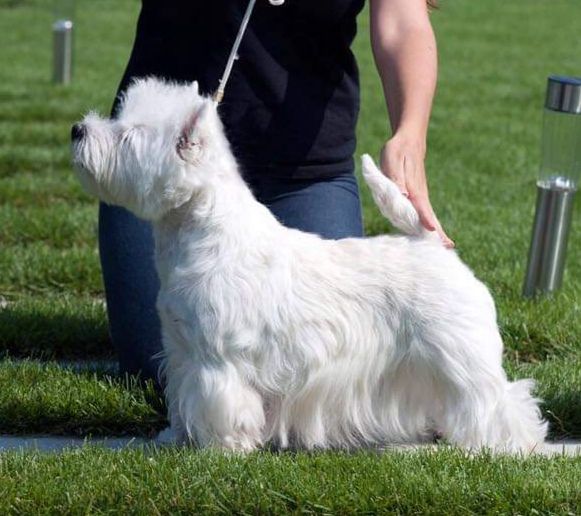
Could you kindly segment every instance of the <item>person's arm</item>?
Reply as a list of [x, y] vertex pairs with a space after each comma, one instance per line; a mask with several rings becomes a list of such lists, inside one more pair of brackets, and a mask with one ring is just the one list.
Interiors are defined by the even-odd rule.
[[453, 242], [447, 237], [434, 213], [429, 199], [424, 160], [426, 152], [428, 126], [437, 78], [437, 52], [435, 36], [430, 22], [426, 0], [370, 0], [371, 42], [376, 65], [382, 82], [392, 130], [392, 135], [383, 148], [381, 154], [381, 168], [386, 175], [396, 182], [404, 194], [408, 195], [416, 209], [424, 226], [428, 229], [438, 231], [446, 246], [453, 247]]

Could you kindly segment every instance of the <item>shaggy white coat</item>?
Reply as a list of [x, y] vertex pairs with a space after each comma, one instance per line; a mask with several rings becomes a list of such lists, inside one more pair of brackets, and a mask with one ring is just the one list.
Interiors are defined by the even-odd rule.
[[284, 227], [253, 195], [240, 175], [213, 102], [199, 95], [197, 85], [181, 86], [149, 79], [136, 82], [128, 91], [117, 120], [106, 120], [90, 114], [83, 120], [86, 136], [73, 144], [74, 162], [85, 188], [106, 202], [121, 205], [154, 224], [156, 260], [161, 286], [157, 305], [162, 324], [167, 398], [171, 423], [181, 439], [201, 445], [248, 452], [270, 441], [282, 447], [326, 448], [358, 446], [391, 442], [420, 442], [439, 432], [452, 443], [469, 448], [489, 447], [506, 450], [528, 450], [544, 440], [546, 429], [536, 401], [531, 395], [532, 380], [508, 381], [501, 364], [503, 345], [497, 327], [494, 303], [487, 289], [451, 250], [445, 248], [435, 236], [423, 230], [413, 206], [379, 170], [368, 156], [363, 157], [364, 176], [382, 213], [406, 235], [332, 241]]

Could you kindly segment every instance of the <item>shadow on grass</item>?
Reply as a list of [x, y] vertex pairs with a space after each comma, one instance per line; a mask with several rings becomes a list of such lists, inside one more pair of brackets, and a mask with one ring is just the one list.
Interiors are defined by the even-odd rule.
[[81, 436], [138, 436], [151, 437], [167, 425], [164, 401], [161, 394], [150, 381], [146, 383], [135, 377], [112, 376], [105, 370], [84, 370], [52, 362], [46, 363], [30, 360], [15, 360], [8, 358], [0, 362], [0, 432], [14, 435], [33, 434], [43, 434]]
[[0, 432], [13, 434], [48, 433], [55, 435], [93, 436], [112, 435], [136, 435], [150, 437], [166, 425], [166, 407], [159, 387], [136, 376], [123, 376], [119, 374], [114, 350], [109, 337], [104, 305], [100, 300], [70, 298], [55, 296], [42, 299], [37, 296], [6, 303], [0, 310], [0, 391]]
[[546, 396], [541, 406], [544, 417], [549, 421], [550, 425], [549, 437], [553, 439], [576, 439], [581, 438], [581, 391], [577, 390], [565, 390], [553, 395]]
[[14, 304], [0, 310], [0, 351], [18, 358], [32, 358], [42, 360], [76, 359], [80, 360], [103, 359], [114, 359], [115, 355], [109, 336], [106, 319], [92, 308], [85, 310], [79, 308], [68, 310], [64, 307], [54, 307], [42, 308], [18, 304]]
[[535, 395], [541, 399], [541, 409], [544, 416], [550, 423], [550, 438], [581, 438], [581, 357], [576, 354], [557, 358], [553, 357], [535, 364], [525, 363], [520, 364], [508, 361], [504, 362], [510, 379], [530, 378], [534, 379], [536, 383]]

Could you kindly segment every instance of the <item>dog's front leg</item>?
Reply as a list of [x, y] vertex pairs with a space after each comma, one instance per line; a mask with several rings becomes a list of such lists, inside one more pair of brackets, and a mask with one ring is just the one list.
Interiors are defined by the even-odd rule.
[[196, 375], [193, 392], [183, 392], [184, 396], [179, 405], [180, 417], [194, 441], [201, 447], [216, 447], [234, 451], [249, 452], [262, 445], [265, 421], [262, 397], [243, 380], [234, 364], [230, 363], [219, 364], [205, 365], [190, 373]]

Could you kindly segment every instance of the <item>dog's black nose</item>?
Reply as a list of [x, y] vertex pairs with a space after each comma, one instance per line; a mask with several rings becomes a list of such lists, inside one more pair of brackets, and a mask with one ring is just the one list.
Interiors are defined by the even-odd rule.
[[76, 124], [72, 126], [71, 133], [71, 138], [73, 142], [83, 139], [85, 135], [86, 131], [85, 126], [82, 124]]

